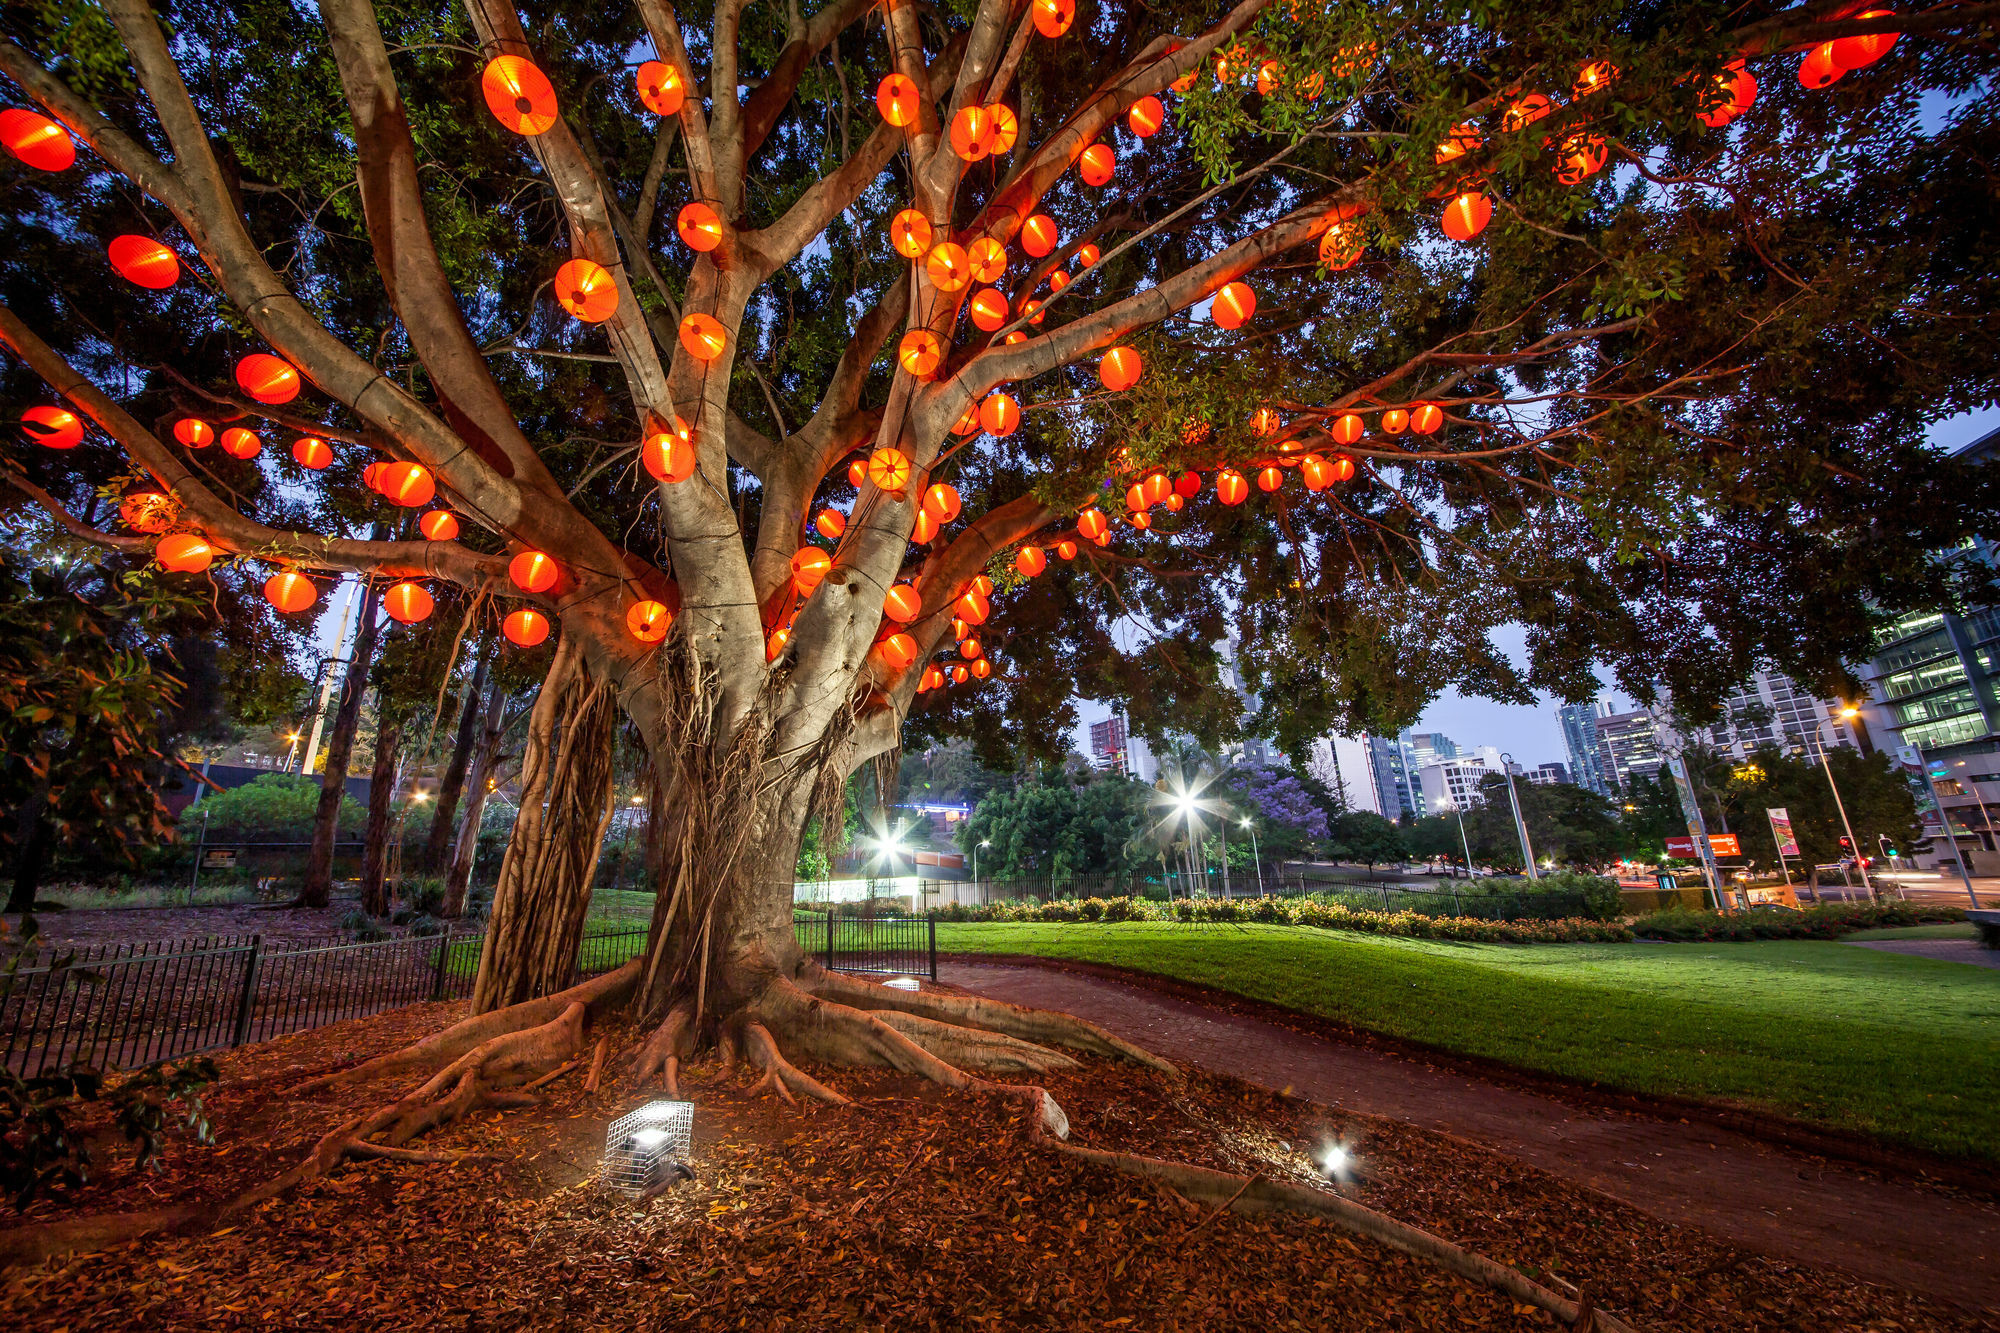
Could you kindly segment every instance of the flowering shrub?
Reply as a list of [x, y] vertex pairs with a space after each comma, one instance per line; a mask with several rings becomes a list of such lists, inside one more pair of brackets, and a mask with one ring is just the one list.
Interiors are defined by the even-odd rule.
[[1945, 905], [1888, 902], [1825, 904], [1799, 911], [1782, 908], [1757, 908], [1731, 914], [1674, 908], [1640, 918], [1632, 928], [1638, 937], [1680, 942], [1735, 941], [1762, 939], [1835, 939], [1858, 930], [1965, 921], [1965, 909]]
[[1047, 902], [1002, 902], [976, 906], [956, 904], [934, 910], [936, 920], [951, 922], [1060, 923], [1143, 921], [1194, 923], [1258, 923], [1356, 931], [1403, 937], [1514, 943], [1627, 942], [1634, 937], [1624, 925], [1581, 918], [1508, 921], [1466, 917], [1436, 917], [1408, 911], [1386, 912], [1303, 898], [1180, 899], [1164, 904], [1123, 897]]

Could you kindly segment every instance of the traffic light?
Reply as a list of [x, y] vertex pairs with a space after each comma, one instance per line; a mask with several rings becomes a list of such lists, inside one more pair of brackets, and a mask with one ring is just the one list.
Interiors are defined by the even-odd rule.
[[1838, 839], [1840, 847], [1845, 851], [1852, 852], [1853, 848], [1852, 842], [1849, 837], [1843, 836]]

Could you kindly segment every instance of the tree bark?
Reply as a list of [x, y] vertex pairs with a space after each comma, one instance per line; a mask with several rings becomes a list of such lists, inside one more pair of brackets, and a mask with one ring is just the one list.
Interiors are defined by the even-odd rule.
[[464, 914], [470, 879], [476, 858], [478, 838], [492, 779], [497, 771], [507, 696], [506, 690], [496, 681], [490, 685], [484, 724], [469, 780], [470, 794], [460, 822], [447, 875], [440, 915], [453, 920]]
[[371, 582], [364, 587], [356, 637], [341, 692], [341, 698], [326, 754], [326, 764], [304, 880], [294, 905], [316, 908], [327, 907], [331, 898], [333, 849], [351, 754], [369, 668], [379, 634], [377, 614], [378, 591]]
[[535, 704], [523, 760], [520, 806], [500, 874], [473, 997], [473, 1012], [480, 1013], [560, 991], [573, 983], [579, 942], [611, 805], [613, 725], [617, 704], [609, 685], [586, 670], [577, 640], [564, 638]]
[[47, 784], [39, 784], [18, 813], [16, 846], [20, 849], [8, 901], [4, 909], [5, 913], [32, 914], [37, 893], [54, 839], [53, 825], [46, 815], [48, 792]]
[[486, 684], [495, 650], [495, 641], [489, 630], [482, 639], [479, 661], [467, 693], [454, 740], [452, 753], [438, 788], [431, 826], [420, 866], [422, 873], [436, 875], [442, 870], [451, 844], [455, 818], [475, 743]]
[[361, 909], [371, 917], [385, 917], [390, 909], [385, 872], [398, 758], [400, 754], [403, 724], [400, 720], [391, 721], [383, 710], [386, 703], [385, 693], [378, 689], [378, 722], [371, 774], [370, 792], [361, 883]]

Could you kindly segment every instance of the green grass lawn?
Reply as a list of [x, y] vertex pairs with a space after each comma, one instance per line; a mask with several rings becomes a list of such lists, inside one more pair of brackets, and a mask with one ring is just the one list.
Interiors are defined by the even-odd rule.
[[1843, 937], [1846, 941], [1865, 940], [1920, 939], [1972, 939], [1977, 936], [1971, 922], [1953, 922], [1925, 926], [1895, 927], [1853, 932]]
[[1118, 965], [1213, 987], [1374, 1031], [1582, 1081], [1757, 1107], [1947, 1154], [2000, 1158], [2000, 971], [1819, 941], [1683, 944], [1500, 945], [1413, 940], [1279, 926], [1155, 924], [939, 924], [939, 951], [1032, 954]]

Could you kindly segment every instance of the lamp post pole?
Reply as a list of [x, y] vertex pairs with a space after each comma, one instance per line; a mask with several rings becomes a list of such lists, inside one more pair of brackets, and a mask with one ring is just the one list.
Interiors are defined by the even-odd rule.
[[[1833, 796], [1849, 846], [1855, 857], [1864, 888], [1872, 902], [1875, 894], [1859, 844], [1855, 837], [1836, 783], [1830, 761], [1830, 753], [1821, 734], [1831, 719], [1822, 719], [1812, 734], [1820, 752], [1819, 757]], [[1949, 819], [1940, 803], [1938, 807], [1946, 834], [1950, 835]], [[1841, 709], [1841, 718], [1851, 718], [1860, 711], [1852, 706]], [[1960, 870], [1964, 872], [1963, 857], [1959, 855]], [[1969, 876], [1965, 883], [1970, 894], [1971, 888]], [[1934, 802], [1936, 795], [1934, 785], [1932, 791]], [[1928, 783], [1928, 768], [1926, 764], [1926, 779]], [[1956, 842], [1954, 837], [1953, 846], [1956, 853]]]
[[1958, 868], [1963, 885], [1975, 909], [1979, 907], [1978, 898], [1970, 877], [1965, 854], [1958, 846], [1957, 838], [1951, 828], [1949, 812], [1943, 804], [1930, 769], [1929, 761], [1924, 757], [1921, 747], [1914, 747], [1930, 796], [1939, 814], [1942, 831], [1951, 844], [1954, 861]]
[[1233, 898], [1231, 884], [1227, 842], [1227, 819], [1225, 815], [1219, 822], [1224, 895], [1225, 902]]
[[1534, 857], [1513, 780], [1511, 755], [1502, 752], [1503, 775], [1506, 781], [1514, 819], [1524, 855], [1527, 876], [1532, 882], [1539, 879]]
[[1454, 799], [1452, 805], [1461, 835], [1462, 848], [1464, 852], [1466, 877], [1471, 879], [1471, 863], [1469, 845], [1469, 841], [1463, 821], [1462, 808], [1462, 801]]
[[1256, 866], [1258, 893], [1260, 897], [1265, 896], [1264, 878], [1262, 874], [1261, 857], [1253, 819], [1246, 817], [1242, 822], [1244, 827], [1249, 828], [1253, 847], [1253, 861]]

